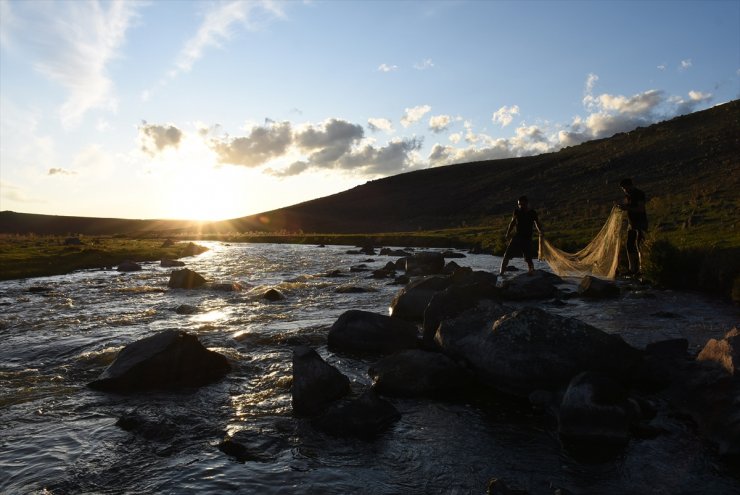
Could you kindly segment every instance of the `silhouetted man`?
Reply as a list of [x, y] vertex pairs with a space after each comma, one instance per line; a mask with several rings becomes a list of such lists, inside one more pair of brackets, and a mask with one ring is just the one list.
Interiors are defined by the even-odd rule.
[[646, 212], [646, 197], [643, 191], [636, 188], [630, 178], [626, 178], [620, 181], [620, 186], [625, 194], [625, 200], [617, 206], [622, 210], [627, 212], [628, 222], [628, 229], [626, 246], [629, 269], [629, 275], [634, 276], [640, 276], [641, 258], [640, 247], [645, 238], [648, 226], [648, 222]]
[[500, 270], [500, 275], [504, 274], [509, 261], [512, 257], [523, 256], [529, 268], [529, 274], [534, 273], [533, 256], [533, 249], [532, 240], [533, 226], [536, 226], [539, 235], [543, 236], [543, 230], [539, 222], [536, 211], [528, 209], [528, 200], [526, 196], [521, 196], [518, 200], [517, 207], [514, 212], [505, 236], [508, 240], [512, 230], [515, 229], [514, 237], [510, 241], [504, 254]]

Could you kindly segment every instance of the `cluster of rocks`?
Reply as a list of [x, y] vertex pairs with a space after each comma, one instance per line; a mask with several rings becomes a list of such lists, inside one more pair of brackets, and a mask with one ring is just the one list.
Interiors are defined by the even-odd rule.
[[[371, 385], [353, 392], [349, 378], [305, 344], [293, 348], [291, 397], [294, 415], [307, 419], [314, 428], [332, 435], [371, 438], [385, 431], [401, 416], [388, 397], [457, 398], [467, 393], [492, 394], [528, 400], [534, 410], [553, 416], [562, 445], [574, 454], [614, 456], [631, 440], [666, 433], [652, 423], [661, 407], [689, 417], [725, 458], [734, 464], [740, 457], [740, 331], [733, 329], [722, 339], [711, 339], [698, 356], [690, 356], [685, 338], [655, 343], [638, 350], [618, 337], [575, 319], [552, 314], [528, 302], [559, 296], [560, 277], [541, 271], [517, 276], [499, 285], [494, 274], [446, 263], [440, 253], [416, 253], [403, 258], [404, 271], [412, 279], [392, 300], [390, 315], [352, 309], [344, 312], [328, 330], [327, 341], [328, 352], [368, 358]], [[194, 336], [170, 330], [127, 346], [109, 368], [89, 386], [102, 390], [126, 390], [174, 385], [198, 386], [218, 379], [230, 370], [226, 358], [201, 347]], [[618, 285], [586, 276], [579, 286], [578, 295], [584, 298], [620, 297]], [[188, 288], [203, 286], [206, 280], [188, 269], [173, 271], [169, 286]], [[243, 445], [234, 439], [226, 439], [221, 449], [239, 458], [248, 458]]]

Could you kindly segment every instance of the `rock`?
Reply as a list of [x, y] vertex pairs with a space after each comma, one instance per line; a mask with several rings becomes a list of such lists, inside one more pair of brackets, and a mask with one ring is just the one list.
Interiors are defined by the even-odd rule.
[[238, 292], [243, 290], [244, 288], [240, 283], [236, 282], [226, 282], [224, 283], [213, 283], [207, 284], [208, 288], [211, 290], [226, 292]]
[[298, 415], [311, 416], [320, 413], [332, 402], [350, 393], [350, 380], [336, 368], [325, 362], [316, 351], [306, 346], [298, 346], [293, 351], [293, 379], [291, 389], [293, 412]]
[[181, 267], [185, 266], [185, 263], [181, 261], [177, 260], [166, 259], [162, 259], [161, 261], [160, 259], [160, 266], [163, 267]]
[[435, 252], [419, 252], [405, 258], [405, 270], [408, 276], [423, 276], [437, 274], [443, 271], [445, 265], [444, 258], [441, 253]]
[[441, 253], [441, 255], [446, 259], [461, 258], [465, 258], [467, 257], [464, 253], [456, 252], [451, 250], [447, 250]]
[[377, 289], [372, 288], [368, 287], [348, 286], [344, 286], [336, 288], [335, 292], [340, 294], [355, 293], [362, 293], [377, 292]]
[[184, 304], [179, 306], [174, 310], [178, 314], [185, 315], [189, 315], [198, 313], [199, 311], [197, 307], [190, 305]]
[[558, 291], [556, 285], [564, 281], [556, 275], [540, 270], [535, 270], [533, 274], [524, 273], [513, 278], [503, 283], [500, 292], [502, 298], [514, 300], [547, 299], [554, 297]]
[[452, 279], [448, 276], [435, 275], [421, 278], [412, 281], [395, 295], [391, 303], [391, 316], [413, 322], [422, 322], [424, 317], [424, 313], [433, 296], [440, 291], [445, 289], [451, 285]]
[[127, 392], [163, 388], [192, 387], [204, 385], [220, 379], [231, 369], [225, 357], [204, 347], [195, 336], [181, 331], [167, 330], [132, 343], [123, 348], [109, 367], [95, 381], [88, 383], [90, 387], [99, 390], [115, 392]]
[[465, 387], [470, 380], [468, 373], [450, 358], [441, 353], [418, 350], [408, 350], [393, 354], [378, 361], [369, 368], [368, 373], [373, 379], [373, 389], [383, 395], [403, 397], [421, 397], [444, 398], [455, 394]]
[[619, 296], [620, 292], [619, 288], [614, 283], [591, 276], [585, 276], [581, 281], [578, 288], [578, 294], [582, 297], [594, 299], [603, 299], [617, 297]]
[[412, 255], [412, 253], [407, 251], [401, 250], [393, 250], [389, 248], [382, 248], [379, 253], [379, 255], [391, 256], [398, 257], [407, 257]]
[[563, 397], [558, 416], [558, 435], [565, 446], [582, 454], [602, 454], [608, 458], [626, 445], [630, 437], [630, 425], [638, 419], [628, 400], [627, 392], [622, 386], [603, 374], [591, 372], [582, 372], [572, 379]]
[[740, 365], [740, 329], [733, 328], [720, 340], [714, 339], [710, 339], [697, 356], [697, 361], [711, 363], [721, 368], [732, 376], [740, 376], [738, 369]]
[[347, 352], [378, 354], [384, 354], [417, 347], [418, 341], [416, 326], [403, 320], [375, 313], [359, 310], [349, 310], [342, 314], [332, 326], [328, 334], [328, 345], [330, 349]]
[[423, 322], [423, 344], [429, 348], [434, 348], [434, 338], [439, 325], [442, 321], [456, 316], [466, 310], [476, 306], [481, 299], [492, 299], [496, 296], [495, 275], [492, 284], [486, 281], [451, 286], [433, 295], [424, 311]]
[[495, 322], [504, 315], [509, 313], [513, 310], [496, 301], [483, 299], [478, 301], [474, 307], [464, 310], [455, 316], [445, 318], [441, 320], [435, 333], [434, 339], [435, 345], [452, 358], [465, 360], [469, 345], [475, 345], [475, 341], [480, 338], [480, 334], [489, 332]]
[[182, 289], [192, 289], [201, 287], [206, 284], [206, 279], [196, 272], [186, 268], [171, 272], [168, 287]]
[[357, 399], [346, 404], [333, 407], [321, 416], [312, 420], [311, 424], [317, 429], [331, 435], [343, 437], [351, 436], [366, 439], [371, 439], [385, 430], [400, 418], [400, 414], [391, 403], [379, 397], [372, 389], [368, 389]]
[[162, 243], [161, 247], [164, 248], [174, 246], [175, 242], [171, 239], [167, 239]]
[[149, 411], [135, 410], [127, 411], [117, 420], [116, 425], [122, 429], [150, 441], [166, 442], [172, 439], [178, 432], [178, 427], [176, 422]]
[[117, 271], [122, 272], [128, 272], [141, 271], [143, 267], [137, 263], [130, 260], [126, 260], [118, 264]]
[[208, 248], [196, 244], [192, 242], [189, 242], [184, 249], [183, 256], [194, 256], [202, 253], [209, 250]]
[[285, 299], [285, 296], [279, 291], [275, 289], [272, 288], [267, 290], [267, 291], [263, 293], [262, 298], [267, 300], [270, 301], [277, 301]]
[[[641, 352], [624, 342], [619, 336], [608, 334], [578, 320], [548, 313], [540, 308], [526, 307], [500, 317], [491, 327], [480, 327], [488, 318], [481, 318], [477, 322], [473, 314], [473, 325], [449, 320], [441, 324], [435, 339], [445, 352], [465, 359], [482, 382], [504, 392], [524, 397], [536, 389], [554, 390], [565, 386], [574, 375], [587, 370], [598, 371], [620, 379], [634, 378], [642, 362]], [[471, 319], [464, 313], [461, 317]]]
[[64, 245], [70, 246], [71, 245], [82, 245], [84, 244], [79, 237], [69, 237], [64, 240]]
[[285, 439], [272, 435], [267, 435], [247, 430], [240, 430], [231, 436], [224, 439], [218, 446], [219, 450], [240, 462], [274, 462], [280, 454], [290, 448], [289, 442]]

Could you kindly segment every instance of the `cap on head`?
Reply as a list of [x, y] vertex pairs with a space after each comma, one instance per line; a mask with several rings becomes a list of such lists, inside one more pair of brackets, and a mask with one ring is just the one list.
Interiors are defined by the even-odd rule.
[[625, 178], [620, 181], [620, 187], [624, 187], [623, 188], [632, 186], [633, 184], [631, 179], [629, 178]]

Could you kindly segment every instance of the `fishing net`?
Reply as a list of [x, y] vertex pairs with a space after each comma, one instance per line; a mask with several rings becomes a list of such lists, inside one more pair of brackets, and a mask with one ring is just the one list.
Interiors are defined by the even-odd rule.
[[590, 243], [583, 249], [574, 254], [564, 252], [554, 246], [547, 240], [540, 236], [539, 251], [540, 259], [546, 261], [553, 271], [560, 276], [578, 276], [593, 275], [604, 278], [613, 279], [616, 273], [621, 242], [622, 220], [622, 210], [614, 206], [606, 222], [600, 231]]

